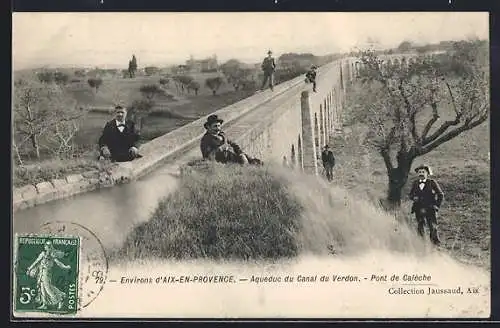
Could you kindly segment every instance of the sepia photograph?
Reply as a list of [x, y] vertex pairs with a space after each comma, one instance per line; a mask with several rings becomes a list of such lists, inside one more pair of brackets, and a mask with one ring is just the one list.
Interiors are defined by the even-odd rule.
[[15, 319], [151, 318], [160, 319], [212, 318], [227, 319], [254, 318], [397, 318], [489, 318], [491, 305], [490, 154], [490, 66], [489, 13], [483, 12], [16, 12], [12, 14], [12, 105], [11, 109], [12, 221], [12, 314]]

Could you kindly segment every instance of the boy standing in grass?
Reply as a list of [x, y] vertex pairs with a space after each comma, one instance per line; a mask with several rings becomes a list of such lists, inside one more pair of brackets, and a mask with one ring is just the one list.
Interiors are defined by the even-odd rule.
[[435, 245], [439, 245], [441, 243], [438, 236], [437, 221], [437, 213], [442, 203], [444, 196], [443, 192], [436, 180], [428, 178], [433, 173], [430, 167], [426, 165], [421, 165], [414, 170], [418, 174], [419, 178], [414, 181], [411, 188], [409, 196], [413, 203], [411, 213], [415, 213], [416, 218], [418, 225], [418, 232], [420, 236], [424, 237], [424, 225], [427, 223], [430, 233], [430, 239]]

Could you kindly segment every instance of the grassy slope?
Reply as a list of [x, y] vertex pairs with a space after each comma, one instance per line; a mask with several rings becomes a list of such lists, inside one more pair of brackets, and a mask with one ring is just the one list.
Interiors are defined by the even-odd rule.
[[252, 167], [235, 165], [205, 164], [195, 170], [188, 168], [181, 177], [178, 191], [167, 196], [159, 203], [150, 220], [139, 225], [128, 235], [123, 246], [113, 252], [112, 261], [123, 261], [165, 258], [183, 259], [196, 258], [206, 258], [218, 260], [240, 259], [263, 260], [277, 260], [303, 254], [352, 256], [375, 250], [385, 250], [416, 255], [429, 250], [411, 231], [398, 225], [385, 214], [342, 189], [333, 187], [314, 177], [272, 166]]
[[[439, 220], [441, 236], [444, 246], [456, 256], [462, 259], [484, 266], [489, 266], [490, 232], [490, 167], [488, 156], [490, 140], [489, 125], [488, 121], [474, 129], [466, 132], [437, 148], [414, 162], [414, 166], [423, 163], [429, 163], [434, 169], [434, 177], [441, 185], [445, 194], [445, 201], [440, 212]], [[335, 170], [335, 183], [342, 185], [372, 201], [376, 202], [385, 195], [387, 183], [386, 171], [381, 157], [368, 149], [359, 146], [359, 137], [364, 131], [363, 126], [349, 126], [352, 132], [348, 135], [332, 138], [331, 145], [336, 155], [337, 163]], [[410, 202], [406, 201], [403, 205], [403, 216], [410, 217]], [[408, 192], [409, 182], [404, 191], [405, 196]], [[410, 179], [416, 178], [412, 171]], [[411, 223], [415, 224], [412, 216]]]

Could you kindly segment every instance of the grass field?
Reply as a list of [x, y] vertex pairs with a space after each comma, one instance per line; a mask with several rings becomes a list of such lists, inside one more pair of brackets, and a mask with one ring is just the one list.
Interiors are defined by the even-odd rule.
[[[139, 90], [142, 85], [151, 84], [159, 84], [160, 76], [154, 76], [139, 76], [132, 78], [113, 78], [107, 77], [103, 78], [103, 82], [97, 92], [88, 85], [87, 78], [81, 78], [81, 82], [68, 83], [67, 88], [73, 98], [77, 100], [80, 104], [95, 107], [102, 107], [111, 106], [117, 101], [124, 104], [130, 104], [133, 100], [142, 98]], [[200, 89], [197, 95], [212, 95], [212, 91], [205, 86], [205, 80], [211, 77], [220, 76], [220, 73], [196, 73], [190, 74], [200, 85]], [[170, 94], [185, 96], [187, 92], [183, 94], [177, 92], [174, 82], [170, 81], [166, 89]], [[218, 91], [219, 94], [224, 94], [233, 91], [233, 87], [225, 82]], [[164, 99], [160, 99], [161, 103]]]

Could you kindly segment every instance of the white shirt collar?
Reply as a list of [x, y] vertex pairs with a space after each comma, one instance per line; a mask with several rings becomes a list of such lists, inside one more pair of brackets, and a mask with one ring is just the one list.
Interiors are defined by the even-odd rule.
[[419, 179], [419, 183], [425, 183], [427, 180], [428, 179]]
[[125, 124], [125, 119], [123, 122], [119, 122], [119, 121], [115, 119], [116, 126], [117, 126], [121, 124]]

